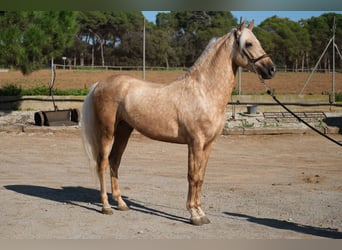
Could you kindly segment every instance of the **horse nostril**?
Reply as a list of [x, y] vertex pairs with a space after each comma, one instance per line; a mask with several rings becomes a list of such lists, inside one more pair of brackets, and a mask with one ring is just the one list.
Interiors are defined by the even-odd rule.
[[270, 66], [269, 73], [272, 77], [275, 73], [276, 71], [276, 69], [273, 65], [271, 68]]

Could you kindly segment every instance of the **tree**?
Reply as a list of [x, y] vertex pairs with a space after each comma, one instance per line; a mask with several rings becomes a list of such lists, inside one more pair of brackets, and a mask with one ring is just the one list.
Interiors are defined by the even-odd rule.
[[[133, 66], [142, 65], [143, 50], [142, 46], [143, 42], [143, 26], [144, 18], [141, 12], [133, 11], [128, 12], [123, 12], [120, 14], [120, 18], [118, 18], [119, 12], [113, 12], [113, 20], [115, 20], [117, 30], [115, 34], [115, 38], [117, 42], [111, 55], [113, 57], [112, 61], [114, 65], [131, 65]], [[120, 22], [117, 21], [120, 20]]]
[[78, 27], [76, 20], [76, 12], [66, 11], [22, 11], [12, 12], [0, 12], [0, 65], [4, 67], [12, 67], [20, 69], [22, 73], [27, 74], [42, 67], [42, 65], [48, 63], [51, 58], [60, 56], [64, 49], [72, 45], [73, 39]]
[[[328, 44], [333, 35], [332, 31], [333, 29], [333, 20], [335, 16], [336, 27], [335, 34], [335, 43], [340, 50], [342, 46], [342, 15], [334, 13], [328, 13], [322, 15], [318, 17], [313, 17], [307, 20], [303, 20], [303, 25], [305, 29], [307, 29], [310, 35], [310, 39], [312, 44], [312, 49], [310, 53], [310, 59], [313, 65], [317, 61]], [[330, 67], [328, 62], [332, 63], [332, 49], [329, 49], [326, 54], [321, 63], [323, 63], [323, 68], [327, 70], [327, 67]], [[336, 65], [341, 65], [341, 60], [336, 60]]]
[[232, 28], [237, 26], [237, 22], [230, 12], [220, 11], [172, 11], [169, 13], [162, 13], [158, 14], [156, 24], [161, 29], [168, 30], [172, 40], [171, 43], [172, 48], [181, 66], [187, 67], [191, 66], [200, 55], [212, 37], [221, 36], [229, 32]]
[[95, 57], [94, 55], [95, 51], [95, 47], [99, 45], [101, 53], [101, 63], [103, 67], [105, 63], [104, 56], [104, 49], [105, 37], [107, 30], [102, 29], [107, 25], [107, 18], [104, 12], [96, 11], [87, 11], [85, 12], [80, 12], [78, 16], [78, 22], [82, 25], [80, 30], [81, 34], [81, 39], [85, 39], [91, 46], [91, 65], [94, 66], [95, 62]]
[[[78, 21], [81, 25], [78, 37], [87, 44], [82, 54], [86, 56], [91, 55], [91, 64], [112, 65], [127, 65], [128, 61], [132, 62], [132, 61], [136, 62], [136, 56], [142, 57], [142, 49], [132, 48], [129, 46], [137, 46], [138, 42], [137, 40], [141, 41], [139, 45], [142, 44], [142, 33], [143, 19], [141, 12], [131, 11], [82, 11], [78, 17]], [[100, 50], [100, 62], [98, 59], [98, 50]], [[133, 51], [138, 54], [134, 54]]]
[[277, 65], [281, 65], [286, 68], [291, 67], [296, 70], [298, 69], [298, 62], [302, 61], [302, 57], [311, 49], [311, 44], [310, 37], [308, 31], [301, 26], [299, 22], [292, 21], [287, 18], [278, 18], [277, 16], [273, 16], [268, 18], [260, 24], [259, 29], [257, 29], [256, 34], [259, 38], [265, 49], [268, 53], [272, 54], [272, 59], [275, 61]]

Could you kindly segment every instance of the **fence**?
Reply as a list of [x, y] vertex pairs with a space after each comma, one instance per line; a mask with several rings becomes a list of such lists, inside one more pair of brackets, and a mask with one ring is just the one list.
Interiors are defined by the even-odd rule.
[[[134, 70], [141, 71], [143, 70], [143, 66], [92, 66], [70, 65], [54, 64], [56, 68], [57, 69], [61, 69], [80, 70], [117, 70], [121, 71], [126, 70]], [[170, 67], [152, 66], [146, 66], [145, 69], [151, 71], [162, 70], [179, 71], [183, 71], [188, 69], [184, 67]]]
[[[92, 66], [71, 65], [55, 64], [56, 69], [82, 70], [117, 70], [121, 71], [126, 70], [134, 70], [141, 71], [143, 70], [143, 66], [102, 66], [96, 65]], [[164, 71], [168, 70], [171, 71], [185, 71], [189, 69], [186, 67], [174, 67], [152, 66], [147, 66], [146, 65], [145, 70], [150, 71], [158, 71], [156, 70]], [[280, 72], [312, 72], [313, 68], [309, 68], [299, 69], [280, 67], [277, 67], [277, 71]], [[333, 71], [330, 69], [316, 69], [315, 72], [326, 73], [330, 73]], [[337, 73], [342, 73], [342, 68], [336, 68], [335, 71]], [[243, 71], [248, 71], [244, 69]]]

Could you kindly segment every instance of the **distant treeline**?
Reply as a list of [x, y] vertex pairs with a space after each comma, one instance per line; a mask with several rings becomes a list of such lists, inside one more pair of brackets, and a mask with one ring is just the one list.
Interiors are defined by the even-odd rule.
[[[141, 66], [143, 54], [143, 40], [144, 18], [142, 12], [112, 11], [17, 11], [10, 12], [0, 11], [0, 68], [18, 68], [24, 73], [29, 73], [50, 63], [52, 57], [56, 63], [77, 66]], [[166, 13], [159, 13], [156, 18], [156, 23], [145, 21], [145, 62], [148, 67], [190, 67], [198, 57], [212, 37], [222, 36], [238, 26], [238, 20], [229, 11], [171, 11]], [[278, 67], [301, 71], [305, 68], [312, 68], [317, 62], [333, 35], [334, 18], [336, 23], [334, 40], [337, 48], [336, 53], [336, 68], [342, 68], [340, 51], [342, 47], [342, 15], [334, 13], [328, 13], [317, 17], [313, 17], [296, 22], [289, 19], [273, 16], [266, 19], [253, 30], [266, 52], [270, 54]], [[331, 47], [323, 57], [319, 66], [321, 70], [330, 70], [332, 66], [332, 42]]]

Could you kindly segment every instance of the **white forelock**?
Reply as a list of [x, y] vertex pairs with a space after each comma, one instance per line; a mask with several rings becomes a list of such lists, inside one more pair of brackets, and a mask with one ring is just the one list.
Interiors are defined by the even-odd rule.
[[240, 47], [241, 50], [245, 48], [246, 43], [248, 35], [248, 32], [246, 30], [248, 29], [244, 29], [241, 34], [239, 39], [239, 43]]
[[242, 32], [239, 39], [240, 48], [241, 50], [244, 49], [246, 44], [247, 40], [249, 37], [256, 41], [258, 44], [259, 42], [256, 38], [252, 32], [252, 31], [247, 28], [244, 28]]

